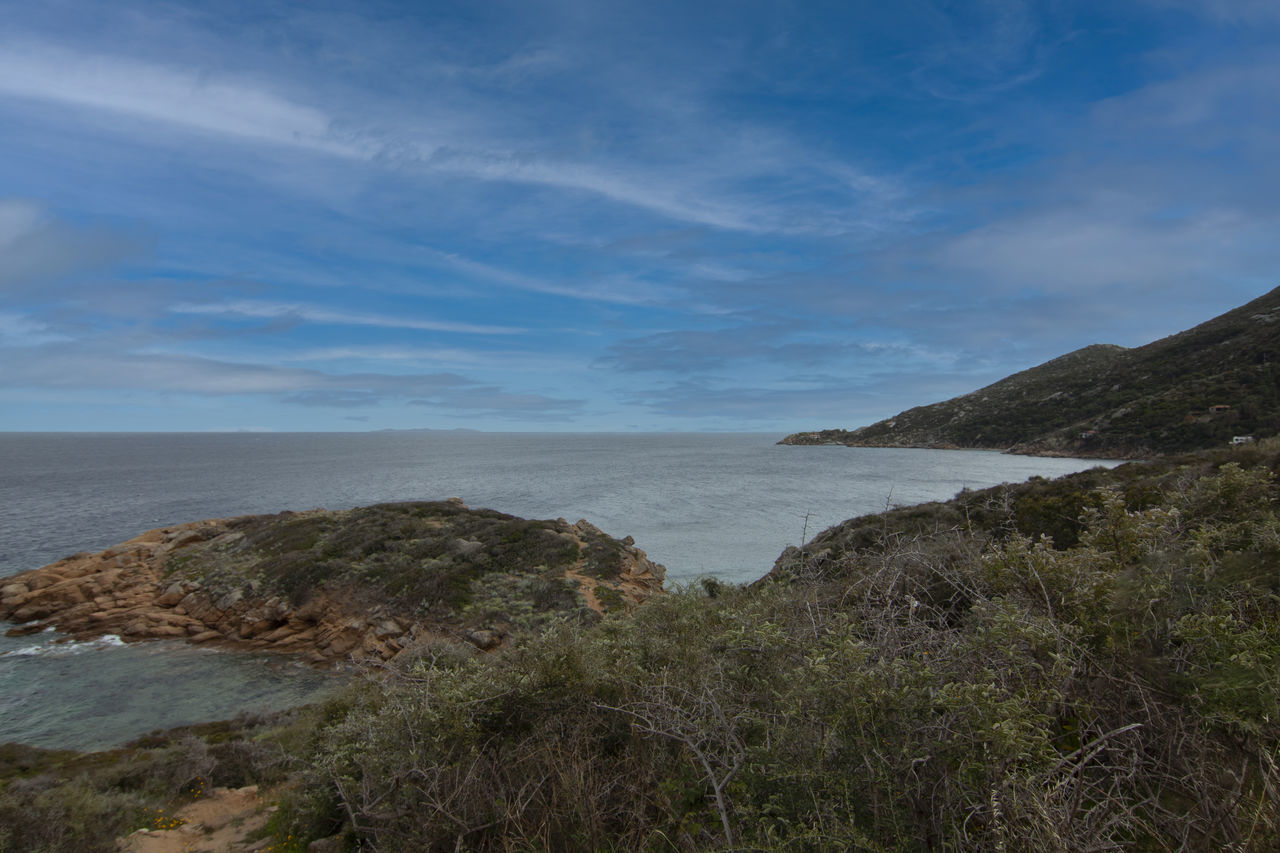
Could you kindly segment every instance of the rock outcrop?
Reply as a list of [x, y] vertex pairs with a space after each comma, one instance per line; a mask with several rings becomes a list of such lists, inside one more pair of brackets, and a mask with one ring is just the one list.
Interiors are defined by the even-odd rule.
[[290, 652], [318, 664], [358, 658], [388, 660], [415, 646], [442, 639], [462, 640], [484, 651], [498, 647], [514, 632], [554, 617], [595, 618], [611, 610], [629, 607], [661, 592], [665, 570], [629, 542], [612, 539], [587, 522], [531, 522], [487, 510], [472, 510], [454, 502], [390, 504], [338, 512], [323, 511], [209, 520], [156, 529], [95, 554], [82, 553], [0, 581], [0, 619], [18, 623], [11, 635], [53, 628], [82, 639], [115, 633], [127, 641], [163, 638]]

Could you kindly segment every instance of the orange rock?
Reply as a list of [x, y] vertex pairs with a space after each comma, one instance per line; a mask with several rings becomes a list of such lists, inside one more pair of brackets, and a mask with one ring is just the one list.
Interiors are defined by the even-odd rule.
[[360, 638], [349, 633], [344, 632], [334, 637], [328, 644], [328, 651], [334, 655], [345, 655], [355, 648]]
[[160, 606], [167, 607], [171, 607], [178, 604], [186, 595], [181, 583], [172, 583], [161, 595], [155, 599], [155, 603]]

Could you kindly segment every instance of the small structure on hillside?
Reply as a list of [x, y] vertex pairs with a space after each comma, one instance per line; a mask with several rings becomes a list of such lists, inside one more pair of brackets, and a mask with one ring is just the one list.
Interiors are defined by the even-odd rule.
[[1095, 438], [1098, 434], [1098, 429], [1087, 429], [1080, 432], [1078, 436], [1080, 440], [1087, 440]]
[[1231, 407], [1230, 405], [1218, 404], [1220, 405], [1211, 405], [1208, 409], [1211, 414], [1221, 414], [1230, 411]]
[[1255, 441], [1255, 437], [1252, 435], [1243, 435], [1241, 436], [1234, 436], [1231, 441], [1231, 445], [1241, 445], [1250, 444]]

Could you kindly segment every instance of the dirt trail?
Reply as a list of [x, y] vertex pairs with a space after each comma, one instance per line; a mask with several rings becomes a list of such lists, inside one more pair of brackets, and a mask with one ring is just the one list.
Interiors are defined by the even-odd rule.
[[154, 823], [159, 826], [168, 826], [176, 820], [185, 821], [173, 829], [140, 829], [117, 842], [118, 853], [255, 853], [267, 850], [275, 843], [269, 839], [249, 839], [265, 826], [275, 808], [267, 805], [260, 799], [257, 785], [238, 789], [217, 788], [202, 798], [178, 810], [171, 816], [159, 816]]
[[605, 610], [596, 593], [596, 587], [599, 582], [597, 579], [587, 576], [576, 570], [565, 570], [565, 576], [578, 584], [579, 589], [589, 609], [603, 615]]

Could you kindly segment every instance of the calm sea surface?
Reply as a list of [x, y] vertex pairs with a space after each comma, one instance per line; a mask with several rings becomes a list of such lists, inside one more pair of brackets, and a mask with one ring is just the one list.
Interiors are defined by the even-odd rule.
[[87, 642], [68, 642], [52, 633], [19, 638], [0, 637], [0, 742], [15, 741], [48, 748], [101, 749], [118, 745], [153, 730], [229, 718], [240, 712], [281, 710], [320, 699], [343, 686], [344, 676], [318, 671], [281, 655], [229, 653], [169, 640], [126, 644], [113, 637]]
[[[51, 562], [74, 552], [98, 550], [158, 526], [207, 518], [323, 507], [336, 509], [387, 501], [461, 497], [469, 504], [532, 518], [585, 518], [614, 536], [632, 535], [652, 559], [668, 566], [668, 582], [685, 583], [707, 573], [731, 582], [751, 581], [766, 573], [783, 548], [846, 518], [900, 504], [951, 498], [957, 491], [1088, 469], [1097, 461], [1024, 457], [985, 452], [775, 446], [776, 434], [507, 434], [451, 432], [385, 432], [344, 434], [0, 434], [0, 577]], [[0, 740], [96, 748], [163, 726], [229, 716], [238, 710], [277, 707], [306, 700], [332, 686], [313, 672], [256, 657], [161, 644], [122, 647], [109, 643], [65, 648], [44, 635], [0, 643]], [[149, 701], [110, 724], [122, 695], [142, 695], [149, 685], [171, 697], [179, 682], [193, 695], [192, 707], [209, 706], [204, 716], [158, 719], [146, 710], [175, 703]], [[215, 707], [201, 693], [245, 700]], [[77, 707], [95, 721], [86, 734]]]

